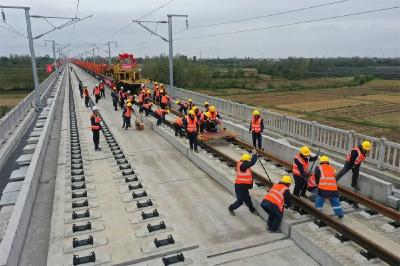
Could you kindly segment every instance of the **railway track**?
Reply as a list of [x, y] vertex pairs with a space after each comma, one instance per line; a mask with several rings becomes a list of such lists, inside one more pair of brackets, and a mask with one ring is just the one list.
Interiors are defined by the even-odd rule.
[[[390, 265], [400, 265], [400, 258], [397, 254], [386, 249], [369, 238], [361, 234], [352, 228], [324, 213], [318, 210], [307, 200], [293, 196], [294, 204], [298, 206], [303, 210], [314, 218], [320, 226], [326, 225], [338, 232], [338, 238], [352, 241], [361, 247], [365, 249], [365, 250], [361, 252], [365, 257], [370, 258], [377, 257], [384, 261]], [[400, 216], [399, 212], [363, 196], [343, 187], [340, 187], [340, 193], [346, 198], [353, 202], [359, 203], [374, 211], [394, 220], [390, 222], [393, 226], [397, 226], [400, 220]], [[230, 166], [235, 165], [236, 159], [225, 154], [217, 149], [209, 142], [200, 142], [201, 147], [215, 156], [220, 158]], [[261, 150], [258, 149], [258, 153], [264, 158], [273, 162], [276, 164], [285, 168], [287, 172], [291, 172], [291, 167], [290, 163], [279, 160]], [[273, 184], [262, 175], [255, 173], [254, 174], [255, 179], [263, 186], [269, 187]], [[243, 149], [252, 149], [252, 146], [237, 139], [232, 139], [231, 141]], [[169, 121], [165, 121], [168, 126], [172, 127], [172, 123]], [[175, 110], [171, 112], [176, 115], [179, 113]]]

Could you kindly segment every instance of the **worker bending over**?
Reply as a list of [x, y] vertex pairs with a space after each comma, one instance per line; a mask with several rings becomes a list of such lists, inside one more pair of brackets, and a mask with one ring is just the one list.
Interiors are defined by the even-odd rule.
[[116, 111], [118, 110], [117, 106], [118, 108], [118, 94], [115, 86], [114, 88], [113, 86], [111, 94], [113, 106], [114, 106], [114, 110]]
[[197, 133], [197, 119], [193, 110], [191, 110], [190, 109], [189, 114], [183, 121], [184, 125], [184, 127], [186, 130], [189, 141], [189, 147], [192, 152], [193, 150], [198, 153]]
[[99, 114], [98, 110], [99, 109], [95, 106], [92, 107], [92, 112], [93, 112], [90, 117], [91, 124], [91, 128], [93, 135], [94, 150], [97, 151], [101, 151], [101, 149], [99, 146], [99, 141], [100, 135], [99, 133], [101, 129], [101, 126], [100, 121], [102, 120]]
[[217, 132], [218, 130], [218, 125], [220, 124], [220, 120], [221, 118], [216, 109], [214, 106], [210, 106], [209, 110], [206, 114], [207, 119], [205, 123], [206, 130], [210, 132]]
[[127, 130], [129, 126], [130, 128], [131, 126], [131, 119], [132, 113], [135, 111], [132, 108], [132, 104], [128, 99], [128, 101], [124, 109], [123, 110], [122, 116], [123, 118], [123, 124], [122, 128], [126, 128], [124, 129]]
[[101, 97], [100, 96], [100, 89], [98, 84], [97, 83], [93, 90], [93, 94], [95, 97], [95, 99], [96, 105]]
[[252, 157], [250, 154], [246, 153], [242, 155], [241, 159], [237, 161], [236, 168], [235, 188], [235, 192], [237, 200], [228, 207], [230, 214], [234, 216], [235, 214], [235, 210], [245, 203], [249, 209], [250, 212], [255, 213], [255, 209], [250, 196], [249, 191], [253, 186], [253, 177], [252, 173], [251, 168], [257, 161], [257, 154], [256, 150], [252, 150]]
[[355, 189], [355, 190], [359, 190], [357, 185], [358, 183], [359, 171], [362, 161], [364, 161], [367, 155], [368, 151], [370, 151], [372, 146], [370, 141], [366, 140], [361, 143], [363, 144], [357, 146], [352, 149], [350, 153], [346, 157], [346, 161], [344, 167], [338, 172], [336, 176], [337, 180], [340, 180], [344, 174], [345, 175], [351, 168], [352, 172], [352, 176], [351, 187]]
[[257, 146], [257, 141], [258, 143], [258, 148], [261, 149], [262, 147], [262, 133], [264, 129], [264, 126], [263, 119], [260, 115], [260, 113], [258, 110], [254, 110], [252, 114], [252, 119], [250, 125], [249, 132], [253, 133], [252, 134], [253, 146], [255, 149]]
[[329, 158], [326, 156], [320, 156], [320, 165], [316, 167], [314, 173], [315, 177], [315, 181], [318, 187], [318, 191], [315, 200], [315, 207], [322, 211], [325, 200], [329, 199], [334, 212], [340, 219], [344, 217], [343, 212], [339, 199], [339, 195], [335, 175], [337, 170], [329, 164]]
[[144, 103], [140, 106], [139, 111], [139, 113], [141, 113], [145, 112], [145, 116], [148, 116], [151, 112], [153, 110], [151, 110], [153, 103], [149, 101], [151, 100], [149, 99], [145, 99]]
[[85, 106], [88, 107], [89, 107], [89, 98], [90, 100], [89, 92], [86, 85], [83, 87], [83, 95], [85, 103]]
[[278, 230], [282, 220], [284, 208], [288, 208], [291, 207], [291, 196], [289, 188], [292, 182], [292, 178], [289, 176], [283, 176], [279, 183], [273, 185], [269, 191], [264, 197], [261, 203], [261, 207], [268, 213], [268, 217], [267, 226], [269, 231], [274, 232]]
[[308, 178], [309, 170], [308, 171], [310, 161], [316, 161], [318, 158], [318, 156], [311, 156], [311, 152], [308, 146], [303, 146], [295, 156], [293, 162], [293, 176], [295, 183], [295, 187], [293, 193], [295, 195], [299, 197], [299, 196], [303, 196], [304, 198], [306, 191], [306, 186]]
[[165, 118], [166, 114], [170, 113], [170, 111], [168, 110], [163, 109], [159, 108], [157, 109], [153, 112], [155, 117], [157, 120], [157, 125], [161, 125], [162, 122], [165, 123]]
[[[178, 111], [182, 114], [185, 113], [183, 114], [187, 115], [188, 105], [188, 104], [182, 101], [178, 100], [174, 103], [176, 103], [178, 107]], [[189, 110], [191, 110], [190, 108]]]
[[167, 107], [170, 107], [170, 98], [165, 91], [164, 92], [161, 96], [160, 108], [161, 107], [163, 109], [167, 109]]
[[185, 134], [185, 132], [183, 118], [180, 116], [178, 116], [175, 120], [173, 124], [173, 125], [175, 132], [175, 136], [178, 136], [178, 133], [180, 137], [183, 137]]

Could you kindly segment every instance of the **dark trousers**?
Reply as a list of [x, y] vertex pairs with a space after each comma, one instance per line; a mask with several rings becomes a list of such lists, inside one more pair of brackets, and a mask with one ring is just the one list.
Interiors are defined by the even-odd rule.
[[351, 168], [352, 172], [352, 178], [351, 187], [356, 188], [357, 186], [359, 174], [359, 171], [360, 165], [354, 165], [354, 166], [347, 162], [346, 162], [344, 166], [336, 175], [336, 179], [338, 180], [344, 176]]
[[299, 197], [300, 196], [304, 197], [305, 195], [307, 186], [306, 185], [307, 180], [300, 176], [294, 175], [293, 175], [295, 183], [295, 187], [293, 191], [293, 194]]
[[118, 107], [118, 102], [115, 98], [115, 101], [113, 98], [113, 105], [116, 112], [118, 110], [117, 105]]
[[255, 211], [255, 209], [251, 200], [251, 198], [249, 192], [250, 186], [245, 184], [235, 184], [235, 192], [237, 200], [229, 206], [229, 210], [232, 211], [236, 210], [238, 208], [245, 203], [251, 212]]
[[160, 103], [160, 107], [163, 109], [166, 109], [167, 105], [168, 104], [162, 103]]
[[262, 147], [262, 136], [261, 132], [259, 133], [252, 132], [252, 136], [253, 146], [255, 149], [257, 146], [257, 141], [258, 143], [258, 148], [261, 149]]
[[189, 146], [191, 150], [195, 149], [193, 150], [198, 150], [197, 135], [197, 133], [188, 133], [189, 145]]
[[95, 95], [95, 101], [97, 104], [100, 98], [100, 95]]
[[86, 107], [89, 107], [89, 96], [85, 96], [85, 103]]
[[274, 232], [278, 230], [282, 220], [283, 215], [280, 211], [277, 205], [274, 204], [267, 200], [263, 200], [261, 203], [261, 207], [268, 213], [268, 218], [267, 225], [269, 230], [274, 231]]
[[96, 151], [99, 147], [99, 139], [100, 135], [98, 130], [94, 131], [92, 131], [93, 133], [93, 141]]
[[157, 125], [161, 125], [162, 122], [165, 123], [165, 116], [160, 116], [156, 114], [155, 113], [155, 117], [157, 120]]
[[100, 96], [105, 98], [105, 89], [101, 90], [101, 95]]
[[121, 99], [120, 102], [120, 107], [121, 109], [124, 108], [124, 99]]
[[79, 89], [80, 95], [80, 97], [83, 98], [83, 89], [81, 88]]
[[181, 138], [182, 136], [183, 138], [184, 134], [183, 126], [180, 126], [176, 124], [174, 124], [175, 134], [175, 136], [178, 136], [178, 133]]
[[187, 108], [183, 108], [181, 106], [178, 110], [181, 114], [185, 113], [183, 114], [187, 115]]

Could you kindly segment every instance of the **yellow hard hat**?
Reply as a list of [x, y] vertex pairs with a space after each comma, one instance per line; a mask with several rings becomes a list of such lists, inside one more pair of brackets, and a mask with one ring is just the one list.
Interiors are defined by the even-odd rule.
[[286, 175], [287, 176], [283, 176], [280, 181], [280, 182], [288, 184], [291, 184], [292, 182], [292, 178], [291, 177]]
[[146, 92], [149, 93], [151, 92], [150, 89], [147, 89]]
[[189, 98], [188, 101], [191, 102], [192, 102], [192, 99]]
[[132, 105], [129, 101], [126, 106], [129, 107], [133, 106]]
[[208, 102], [204, 102], [204, 105], [209, 105], [209, 103]]
[[215, 112], [216, 110], [217, 109], [213, 106], [210, 107], [210, 112]]
[[206, 117], [210, 117], [211, 116], [210, 112], [206, 112], [205, 115]]
[[170, 113], [170, 110], [169, 109], [165, 110], [168, 112], [166, 113]]
[[190, 115], [194, 115], [195, 114], [194, 110], [191, 110], [187, 113]]
[[179, 104], [181, 102], [178, 100], [174, 102], [177, 104]]
[[324, 155], [320, 157], [320, 161], [321, 163], [328, 162], [329, 162], [329, 157]]
[[260, 112], [258, 110], [254, 110], [252, 114], [252, 115], [256, 116], [254, 115], [260, 115]]
[[311, 153], [309, 147], [305, 146], [304, 146], [300, 148], [300, 153], [305, 156], [309, 156]]
[[366, 140], [362, 142], [362, 148], [367, 151], [368, 151], [370, 150], [372, 146], [370, 141]]
[[241, 161], [250, 161], [251, 159], [251, 155], [247, 153], [244, 153], [241, 157]]
[[131, 99], [128, 99], [127, 98], [126, 103], [131, 103]]
[[198, 107], [197, 106], [193, 106], [191, 110], [196, 111], [194, 110], [198, 110]]
[[155, 80], [154, 84], [158, 84]]

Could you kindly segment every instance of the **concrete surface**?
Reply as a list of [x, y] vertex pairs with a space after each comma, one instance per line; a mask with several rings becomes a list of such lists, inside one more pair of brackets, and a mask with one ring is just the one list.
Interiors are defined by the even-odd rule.
[[23, 166], [13, 171], [11, 174], [9, 179], [10, 181], [11, 182], [24, 180], [25, 177], [29, 167], [27, 166]]

